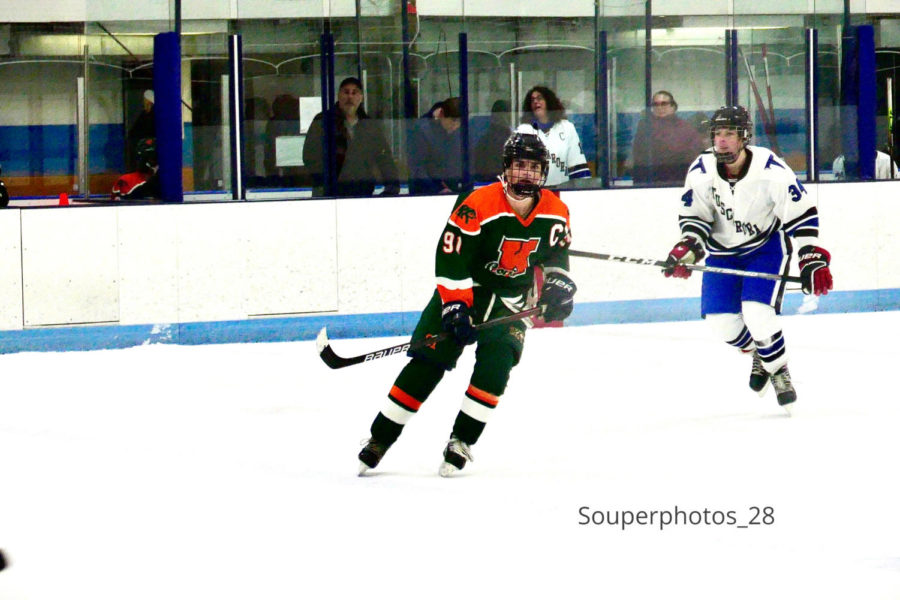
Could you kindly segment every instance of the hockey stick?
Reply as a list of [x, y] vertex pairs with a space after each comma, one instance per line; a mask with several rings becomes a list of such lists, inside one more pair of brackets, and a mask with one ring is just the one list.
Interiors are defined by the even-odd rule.
[[770, 81], [769, 69], [766, 44], [762, 44], [762, 55], [765, 71], [769, 118], [771, 126], [771, 134], [770, 138], [774, 149], [776, 150], [776, 154], [781, 155], [779, 145], [777, 139], [777, 123], [775, 118], [773, 96]]
[[[433, 336], [423, 338], [415, 341], [407, 342], [365, 354], [349, 357], [342, 357], [336, 354], [331, 346], [324, 326], [317, 336], [317, 347], [320, 357], [330, 368], [335, 369], [341, 368], [402, 353], [430, 345], [449, 338], [451, 333], [443, 332]], [[543, 309], [542, 307], [535, 307], [524, 311], [486, 321], [474, 327], [478, 331], [495, 326], [517, 321], [531, 317], [539, 316]]]
[[770, 83], [770, 77], [768, 60], [767, 55], [767, 48], [766, 44], [762, 44], [762, 57], [764, 64], [765, 75], [769, 118], [774, 130], [776, 122], [775, 117], [772, 91]]
[[886, 84], [887, 118], [888, 152], [890, 159], [890, 179], [896, 179], [897, 175], [895, 167], [894, 146], [893, 137], [894, 139], [893, 122], [893, 77], [886, 77]]
[[[682, 264], [686, 269], [694, 271], [701, 271], [748, 277], [753, 277], [778, 281], [784, 281], [792, 283], [802, 283], [802, 279], [798, 277], [751, 271], [744, 271], [730, 268], [691, 264]], [[570, 256], [612, 261], [624, 263], [658, 267], [664, 269], [671, 266], [664, 261], [642, 258], [635, 258], [575, 250], [570, 248], [569, 252]]]
[[767, 112], [757, 85], [755, 75], [750, 65], [746, 54], [741, 52], [748, 73], [748, 77], [753, 95], [757, 105], [757, 109], [763, 126], [763, 129], [770, 142], [773, 151], [777, 156], [781, 156], [780, 148], [778, 146], [777, 139], [775, 133], [775, 124], [770, 122], [768, 112]]

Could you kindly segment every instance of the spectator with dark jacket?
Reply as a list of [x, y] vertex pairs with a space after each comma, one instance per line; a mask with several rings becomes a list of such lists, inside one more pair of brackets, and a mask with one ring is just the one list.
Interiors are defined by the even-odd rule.
[[[363, 91], [361, 82], [356, 77], [348, 77], [341, 82], [333, 112], [335, 127], [336, 189], [335, 194], [339, 196], [371, 196], [378, 182], [384, 185], [383, 195], [395, 195], [399, 193], [399, 175], [390, 149], [379, 125], [367, 115], [363, 108]], [[314, 195], [324, 195], [325, 159], [323, 113], [318, 113], [309, 127], [303, 150], [303, 162], [312, 177]]]
[[486, 183], [493, 183], [503, 171], [502, 156], [505, 143], [511, 134], [510, 119], [510, 108], [509, 103], [503, 100], [496, 100], [492, 106], [490, 122], [487, 129], [474, 146], [472, 154], [472, 165], [471, 170], [476, 181]]
[[661, 89], [653, 95], [649, 115], [638, 123], [633, 145], [633, 176], [634, 185], [681, 186], [684, 182], [688, 167], [698, 154], [710, 145], [691, 124], [676, 116], [677, 103], [671, 93]]
[[459, 97], [451, 97], [436, 104], [424, 115], [414, 123], [409, 145], [410, 149], [409, 166], [409, 184], [410, 194], [426, 195], [449, 194], [456, 194], [461, 192], [462, 176], [461, 112]]

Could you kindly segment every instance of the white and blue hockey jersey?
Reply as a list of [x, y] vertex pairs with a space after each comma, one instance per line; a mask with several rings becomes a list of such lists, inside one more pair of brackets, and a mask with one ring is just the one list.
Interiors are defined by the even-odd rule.
[[687, 174], [679, 212], [679, 224], [683, 235], [691, 235], [703, 241], [711, 255], [743, 255], [760, 247], [779, 229], [798, 240], [799, 247], [809, 244], [818, 245], [818, 213], [816, 203], [784, 160], [763, 147], [747, 146], [749, 163], [745, 175], [733, 184], [719, 175], [715, 155], [711, 152], [704, 152], [693, 162]]
[[565, 118], [554, 123], [549, 129], [545, 130], [533, 124], [524, 123], [519, 125], [515, 131], [537, 135], [545, 145], [550, 155], [550, 164], [547, 179], [545, 184], [548, 188], [568, 181], [572, 179], [590, 177], [591, 173], [581, 146], [580, 139], [573, 123]]

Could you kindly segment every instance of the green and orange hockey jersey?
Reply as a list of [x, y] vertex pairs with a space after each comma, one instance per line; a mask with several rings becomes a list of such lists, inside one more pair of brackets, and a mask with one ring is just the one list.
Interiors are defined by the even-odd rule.
[[533, 287], [535, 267], [539, 266], [546, 272], [569, 272], [568, 249], [572, 241], [568, 206], [553, 193], [543, 189], [537, 204], [526, 218], [519, 217], [508, 202], [501, 183], [497, 182], [474, 191], [458, 199], [436, 249], [436, 267], [437, 288], [443, 302], [462, 301], [471, 307], [473, 303], [473, 287], [483, 286], [492, 291], [511, 308], [518, 310], [525, 308]]

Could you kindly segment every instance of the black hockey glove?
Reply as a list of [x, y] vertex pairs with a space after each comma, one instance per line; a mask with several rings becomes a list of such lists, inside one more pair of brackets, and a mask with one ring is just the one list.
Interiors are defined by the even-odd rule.
[[830, 253], [826, 250], [817, 246], [807, 245], [800, 249], [798, 253], [798, 265], [801, 271], [800, 275], [802, 280], [801, 287], [804, 294], [826, 295], [833, 287], [833, 282], [829, 267], [830, 261]]
[[672, 277], [688, 279], [691, 275], [691, 271], [684, 266], [686, 264], [694, 264], [703, 259], [706, 253], [701, 242], [692, 236], [684, 236], [673, 248], [670, 252], [666, 260], [667, 267], [662, 270], [666, 277]]
[[538, 305], [543, 308], [542, 316], [545, 321], [562, 321], [570, 315], [574, 306], [574, 295], [577, 289], [573, 281], [567, 276], [561, 273], [550, 273], [545, 276]]
[[474, 343], [476, 341], [477, 335], [468, 306], [463, 301], [453, 301], [443, 305], [441, 316], [441, 325], [443, 330], [451, 334], [456, 344], [461, 347]]

